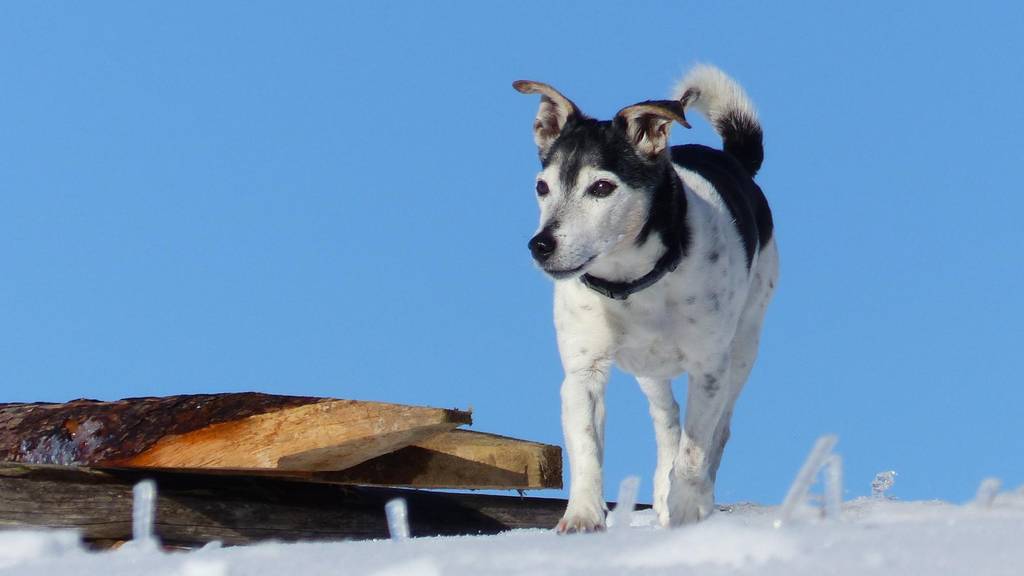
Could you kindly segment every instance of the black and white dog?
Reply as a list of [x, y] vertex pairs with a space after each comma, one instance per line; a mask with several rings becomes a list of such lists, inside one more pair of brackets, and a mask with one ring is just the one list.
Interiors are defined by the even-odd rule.
[[[549, 85], [526, 80], [513, 83], [518, 92], [542, 95], [533, 128], [542, 166], [535, 185], [541, 214], [539, 230], [528, 244], [535, 261], [555, 280], [554, 318], [565, 377], [561, 388], [563, 425], [572, 481], [567, 509], [556, 530], [562, 532], [602, 530], [606, 511], [602, 493], [605, 406], [604, 391], [613, 361], [636, 377], [648, 400], [658, 442], [653, 504], [661, 523], [666, 526], [698, 521], [712, 513], [715, 480], [735, 403], [756, 359], [761, 325], [778, 276], [778, 259], [769, 204], [753, 178], [763, 160], [762, 131], [752, 105], [741, 87], [715, 67], [697, 66], [678, 84], [674, 100], [647, 101], [621, 109], [611, 121], [599, 121], [583, 115], [576, 105]], [[723, 139], [724, 151], [698, 145], [668, 146], [672, 122], [688, 126], [684, 113], [691, 106], [707, 118]], [[689, 374], [685, 422], [680, 430], [679, 408], [671, 391], [671, 379], [685, 372]]]

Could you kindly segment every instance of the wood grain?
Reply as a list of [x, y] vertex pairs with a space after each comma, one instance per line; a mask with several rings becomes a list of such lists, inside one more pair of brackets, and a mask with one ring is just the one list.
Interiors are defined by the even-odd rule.
[[193, 474], [135, 470], [101, 471], [86, 468], [0, 463], [0, 527], [31, 527], [76, 528], [90, 541], [115, 542], [131, 538], [131, 485], [143, 478], [153, 478], [158, 484], [155, 530], [165, 544], [190, 547], [216, 540], [229, 544], [244, 544], [267, 540], [325, 540], [387, 538], [384, 503], [399, 496], [407, 500], [412, 535], [419, 536], [474, 534], [493, 534], [515, 528], [552, 528], [565, 509], [565, 500], [364, 487], [299, 482], [283, 478]]
[[562, 460], [560, 447], [495, 435], [465, 430], [454, 430], [370, 460], [344, 471], [311, 473], [305, 477], [311, 480], [352, 484], [428, 488], [497, 489], [538, 489], [562, 487]]

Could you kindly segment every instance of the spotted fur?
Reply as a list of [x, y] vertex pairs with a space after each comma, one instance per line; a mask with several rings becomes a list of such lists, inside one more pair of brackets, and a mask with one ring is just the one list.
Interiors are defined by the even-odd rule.
[[[562, 418], [571, 476], [568, 508], [558, 527], [559, 532], [602, 530], [606, 511], [603, 500], [604, 391], [613, 363], [634, 375], [649, 401], [658, 449], [653, 502], [660, 520], [665, 526], [697, 521], [712, 513], [714, 485], [734, 405], [755, 361], [762, 321], [777, 280], [778, 258], [769, 206], [753, 178], [763, 158], [761, 129], [752, 105], [738, 85], [715, 68], [703, 66], [690, 73], [677, 88], [676, 102], [652, 101], [624, 108], [611, 122], [585, 117], [574, 104], [545, 83], [516, 83], [519, 91], [543, 94], [535, 130], [542, 166], [537, 182], [541, 226], [529, 245], [540, 267], [555, 280], [554, 313], [558, 344], [566, 377], [562, 384]], [[627, 282], [646, 275], [668, 250], [678, 249], [683, 256], [674, 269], [650, 286], [618, 301], [599, 294], [579, 281], [583, 274], [614, 282]], [[722, 135], [724, 151], [700, 146], [667, 147], [668, 131], [673, 121], [685, 124], [684, 106], [696, 108]], [[670, 381], [685, 372], [690, 378], [683, 425]]]

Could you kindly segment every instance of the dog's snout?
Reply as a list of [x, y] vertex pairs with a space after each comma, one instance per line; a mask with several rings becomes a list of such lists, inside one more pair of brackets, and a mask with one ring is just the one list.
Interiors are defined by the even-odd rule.
[[542, 263], [548, 259], [554, 252], [557, 246], [557, 242], [553, 235], [551, 227], [546, 227], [530, 240], [528, 246], [535, 260]]

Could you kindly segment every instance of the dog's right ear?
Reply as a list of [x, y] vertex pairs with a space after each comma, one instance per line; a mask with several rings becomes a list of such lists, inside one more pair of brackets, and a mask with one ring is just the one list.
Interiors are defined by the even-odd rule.
[[541, 157], [545, 155], [567, 124], [583, 116], [576, 105], [552, 87], [544, 83], [522, 80], [513, 82], [514, 89], [525, 94], [541, 94], [541, 103], [534, 124], [534, 139], [540, 151]]

